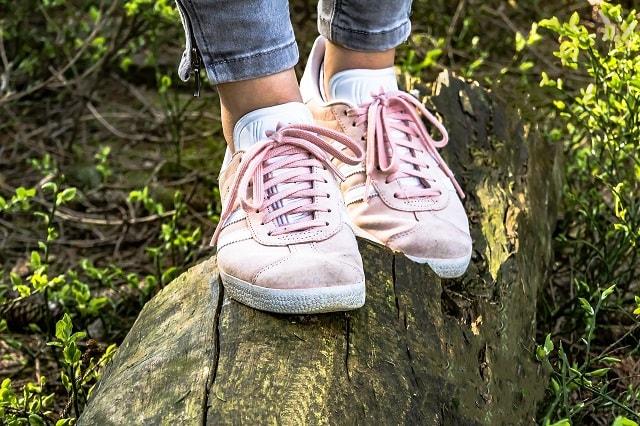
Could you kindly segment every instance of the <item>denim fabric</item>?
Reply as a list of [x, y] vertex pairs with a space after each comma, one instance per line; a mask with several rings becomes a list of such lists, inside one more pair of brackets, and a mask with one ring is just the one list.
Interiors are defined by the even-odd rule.
[[[187, 46], [179, 68], [179, 76], [186, 81], [194, 70], [200, 56], [203, 62], [209, 79], [213, 84], [244, 80], [274, 74], [293, 67], [297, 63], [299, 56], [289, 13], [288, 0], [176, 0], [184, 26]], [[408, 38], [411, 27], [409, 19], [411, 0], [368, 1], [364, 0], [320, 0], [318, 7], [318, 26], [320, 33], [333, 42], [353, 50], [370, 51], [380, 51], [395, 47]]]
[[318, 5], [318, 29], [321, 34], [332, 42], [352, 50], [363, 51], [382, 51], [396, 47], [407, 39], [411, 30], [410, 16], [412, 0], [390, 0], [380, 1], [358, 0], [321, 0]]

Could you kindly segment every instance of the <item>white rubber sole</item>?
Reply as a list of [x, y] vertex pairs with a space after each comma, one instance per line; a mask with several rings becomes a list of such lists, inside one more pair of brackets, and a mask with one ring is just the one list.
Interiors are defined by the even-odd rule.
[[362, 307], [365, 302], [365, 283], [363, 282], [347, 285], [307, 289], [273, 289], [254, 285], [220, 271], [220, 276], [226, 292], [234, 300], [256, 309], [270, 312], [288, 314], [310, 314], [353, 310]]
[[[471, 257], [471, 253], [463, 257], [446, 259], [438, 258], [423, 258], [412, 256], [402, 253], [409, 259], [414, 262], [421, 264], [426, 264], [441, 278], [457, 278], [463, 275], [466, 271], [470, 262]], [[356, 226], [353, 227], [356, 236], [363, 238], [376, 244], [385, 247], [385, 244], [367, 232]]]

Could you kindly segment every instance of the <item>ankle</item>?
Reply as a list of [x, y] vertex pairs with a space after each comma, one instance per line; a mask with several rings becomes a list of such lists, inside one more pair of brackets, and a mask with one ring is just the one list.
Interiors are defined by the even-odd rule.
[[372, 70], [383, 69], [393, 67], [395, 59], [395, 49], [392, 49], [380, 52], [366, 52], [350, 50], [329, 41], [327, 41], [324, 58], [323, 73], [323, 82], [325, 93], [329, 93], [329, 84], [332, 77], [340, 72], [355, 69], [367, 69]]
[[240, 118], [253, 111], [292, 102], [301, 102], [301, 96], [294, 70], [290, 69], [276, 74], [254, 79], [222, 84], [218, 86], [221, 108], [221, 118], [224, 136], [231, 149], [233, 149], [233, 135], [234, 127]]

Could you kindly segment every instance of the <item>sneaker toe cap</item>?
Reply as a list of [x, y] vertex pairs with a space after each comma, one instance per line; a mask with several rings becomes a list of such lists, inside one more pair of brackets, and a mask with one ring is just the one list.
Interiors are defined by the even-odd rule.
[[467, 256], [471, 253], [472, 247], [472, 242], [469, 233], [462, 230], [458, 227], [444, 220], [432, 220], [428, 222], [418, 222], [414, 227], [407, 231], [395, 235], [390, 238], [387, 243], [391, 249], [398, 251], [411, 256], [422, 258], [445, 259], [459, 258]]
[[254, 284], [259, 286], [277, 289], [308, 289], [357, 284], [364, 281], [364, 273], [361, 266], [347, 257], [336, 254], [319, 253], [307, 254], [298, 254], [294, 253], [275, 262], [259, 271], [254, 278]]

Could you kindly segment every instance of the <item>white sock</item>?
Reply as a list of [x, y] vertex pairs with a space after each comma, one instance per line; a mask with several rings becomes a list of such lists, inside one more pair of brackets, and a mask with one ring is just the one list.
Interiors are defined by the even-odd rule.
[[361, 104], [371, 99], [372, 93], [377, 93], [382, 89], [385, 91], [393, 91], [398, 90], [398, 87], [394, 67], [379, 69], [353, 69], [342, 71], [332, 76], [328, 83], [329, 94], [324, 93], [324, 72], [322, 67], [320, 75], [320, 88], [325, 100], [343, 100], [356, 105]]
[[258, 142], [266, 140], [265, 132], [271, 130], [275, 130], [279, 123], [285, 124], [302, 123], [313, 124], [313, 118], [311, 113], [307, 106], [300, 102], [290, 102], [284, 104], [258, 109], [247, 114], [240, 118], [234, 127], [233, 136], [233, 141], [236, 151], [241, 150], [246, 150]]
[[[313, 118], [311, 113], [307, 106], [300, 102], [291, 102], [287, 103], [259, 109], [250, 112], [240, 118], [234, 127], [233, 136], [233, 143], [236, 151], [242, 150], [246, 150], [255, 144], [267, 138], [265, 132], [269, 130], [276, 130], [277, 124], [304, 123], [313, 124]], [[232, 158], [232, 154], [227, 146], [222, 168], [226, 168]]]

